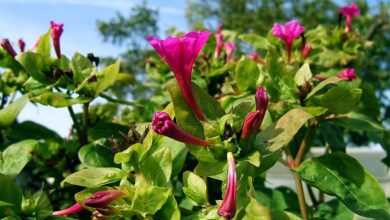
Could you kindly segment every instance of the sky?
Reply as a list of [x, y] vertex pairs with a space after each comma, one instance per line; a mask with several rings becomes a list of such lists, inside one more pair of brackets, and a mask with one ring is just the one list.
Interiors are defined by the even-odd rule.
[[[61, 40], [61, 47], [62, 53], [71, 58], [76, 51], [85, 54], [92, 52], [98, 56], [111, 56], [116, 57], [122, 52], [121, 48], [104, 42], [97, 29], [96, 22], [98, 20], [107, 21], [116, 16], [117, 11], [127, 16], [132, 8], [138, 4], [142, 3], [142, 0], [0, 0], [0, 39], [7, 38], [14, 43], [14, 47], [17, 48], [16, 43], [19, 38], [23, 38], [26, 43], [26, 47], [30, 48], [41, 35], [48, 31], [50, 21], [64, 23], [64, 30]], [[63, 138], [68, 135], [72, 124], [69, 114], [66, 108], [55, 108], [29, 103], [22, 111], [18, 118], [19, 121], [31, 120], [44, 125], [60, 134]], [[184, 12], [187, 1], [183, 0], [168, 1], [166, 0], [149, 0], [147, 5], [159, 11], [159, 24], [160, 30], [164, 30], [168, 27], [174, 26], [183, 31], [187, 31], [188, 28], [185, 21]], [[81, 106], [74, 106], [76, 112], [81, 112]]]

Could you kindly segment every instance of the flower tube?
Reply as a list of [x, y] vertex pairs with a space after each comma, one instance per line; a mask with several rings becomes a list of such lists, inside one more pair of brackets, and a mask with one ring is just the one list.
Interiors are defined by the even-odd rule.
[[198, 31], [193, 31], [195, 32], [190, 32], [177, 38], [175, 37], [168, 37], [167, 39], [163, 40], [153, 37], [148, 37], [147, 39], [151, 45], [161, 56], [167, 63], [171, 69], [177, 81], [184, 98], [192, 110], [199, 120], [205, 121], [205, 117], [202, 111], [196, 102], [192, 89], [192, 80], [191, 82], [192, 67], [196, 59], [202, 48], [206, 42], [211, 32], [205, 31], [204, 32]]
[[18, 45], [21, 52], [24, 52], [25, 50], [25, 43], [21, 37], [18, 41]]
[[60, 216], [72, 214], [78, 213], [84, 210], [84, 207], [79, 204], [80, 203], [75, 203], [75, 204], [68, 208], [63, 210], [53, 212], [52, 215], [55, 216]]
[[184, 143], [189, 144], [204, 146], [208, 146], [210, 144], [209, 141], [204, 140], [187, 133], [187, 132], [181, 129], [178, 125], [174, 123], [168, 114], [164, 112], [156, 112], [153, 117], [152, 122], [152, 129], [157, 133], [171, 138]]
[[51, 26], [51, 36], [52, 38], [55, 51], [58, 58], [61, 58], [60, 38], [62, 34], [63, 30], [63, 24], [61, 23], [56, 23], [52, 21], [50, 22]]
[[221, 216], [226, 218], [227, 219], [231, 219], [235, 216], [236, 212], [236, 195], [237, 191], [236, 174], [235, 163], [234, 158], [231, 152], [228, 152], [227, 156], [228, 164], [228, 174], [227, 185], [224, 198], [220, 207], [219, 208], [217, 213]]

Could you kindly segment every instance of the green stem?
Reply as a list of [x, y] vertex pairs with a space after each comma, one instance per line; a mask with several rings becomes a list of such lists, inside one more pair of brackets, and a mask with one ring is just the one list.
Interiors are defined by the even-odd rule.
[[121, 104], [132, 106], [136, 106], [143, 107], [140, 105], [136, 104], [136, 103], [123, 100], [116, 99], [111, 97], [107, 95], [102, 93], [103, 94], [98, 95], [101, 97], [107, 100], [108, 101], [116, 103]]
[[205, 202], [206, 207], [208, 207], [210, 203], [209, 202], [209, 196], [208, 185], [208, 181], [207, 176], [204, 176], [203, 179], [206, 185], [206, 204]]
[[89, 102], [83, 104], [83, 118], [82, 131], [82, 135], [81, 144], [84, 145], [88, 143], [88, 127], [89, 113], [88, 108], [89, 110]]
[[295, 159], [295, 165], [298, 166], [301, 162], [304, 155], [306, 149], [310, 140], [314, 134], [315, 128], [314, 126], [309, 126], [304, 138], [302, 141]]
[[296, 186], [297, 194], [299, 202], [299, 205], [303, 220], [308, 220], [308, 214], [306, 206], [305, 198], [302, 183], [302, 181], [298, 174], [295, 172], [293, 172], [295, 182]]
[[74, 126], [76, 130], [76, 131], [80, 144], [82, 144], [81, 142], [82, 138], [82, 134], [79, 124], [77, 120], [77, 118], [73, 110], [72, 106], [68, 106], [67, 108], [72, 119]]

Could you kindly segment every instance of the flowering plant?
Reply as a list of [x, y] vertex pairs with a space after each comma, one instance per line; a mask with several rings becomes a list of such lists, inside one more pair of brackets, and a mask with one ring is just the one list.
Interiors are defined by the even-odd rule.
[[[233, 33], [219, 28], [214, 35], [208, 31], [195, 31], [166, 38], [148, 37], [147, 40], [156, 52], [148, 59], [146, 70], [149, 81], [162, 85], [157, 98], [151, 100], [161, 104], [148, 122], [136, 121], [131, 126], [125, 116], [126, 111], [135, 111], [140, 103], [114, 99], [105, 92], [126, 79], [118, 61], [104, 68], [98, 68], [99, 59], [92, 54], [86, 56], [76, 53], [70, 60], [61, 51], [60, 39], [66, 33], [63, 24], [51, 23], [51, 30], [40, 37], [36, 46], [27, 51], [20, 45], [20, 54], [13, 50], [10, 40], [2, 40], [0, 62], [4, 69], [1, 80], [3, 100], [0, 112], [0, 126], [4, 131], [2, 142], [4, 146], [0, 159], [0, 184], [6, 193], [0, 194], [0, 217], [50, 219], [65, 215], [84, 217], [89, 215], [93, 219], [305, 219], [334, 219], [341, 215], [343, 219], [352, 219], [354, 213], [366, 217], [381, 219], [390, 219], [390, 212], [386, 195], [376, 179], [354, 158], [346, 153], [346, 145], [343, 138], [346, 130], [376, 133], [376, 141], [386, 140], [386, 131], [377, 119], [371, 117], [369, 105], [375, 100], [359, 78], [362, 73], [353, 65], [370, 45], [353, 30], [347, 20], [348, 29], [340, 28], [330, 30], [320, 26], [313, 30], [305, 29], [296, 19], [283, 25], [275, 23], [267, 36]], [[58, 108], [67, 107], [74, 124], [70, 135], [67, 139], [38, 124], [16, 122], [17, 115], [28, 101]], [[295, 192], [283, 187], [271, 188], [267, 185], [267, 174], [276, 163], [281, 163], [289, 169], [296, 185]], [[26, 173], [45, 182], [43, 188], [32, 195], [21, 190], [19, 179]], [[308, 152], [313, 145], [324, 145], [326, 149], [324, 155], [312, 158]], [[95, 106], [91, 104], [98, 97], [107, 100], [108, 104]], [[78, 104], [83, 106], [83, 113], [76, 115], [71, 107]], [[250, 46], [253, 52], [239, 51], [242, 43]], [[119, 105], [131, 106], [119, 115]], [[307, 184], [310, 200], [305, 195], [303, 183]], [[51, 37], [56, 57], [51, 56]], [[45, 176], [39, 177], [38, 173], [49, 168]], [[319, 197], [312, 194], [313, 189], [319, 190]], [[332, 196], [331, 200], [324, 200], [324, 194]], [[22, 95], [13, 101], [15, 93]], [[339, 9], [346, 16], [345, 9]]]

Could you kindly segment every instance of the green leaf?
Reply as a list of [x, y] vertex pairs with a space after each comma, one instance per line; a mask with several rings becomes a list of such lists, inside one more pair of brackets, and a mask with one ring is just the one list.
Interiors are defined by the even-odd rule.
[[50, 43], [50, 30], [44, 34], [40, 36], [37, 46], [36, 52], [39, 54], [44, 55], [46, 57], [50, 57], [51, 52]]
[[163, 206], [155, 215], [156, 219], [161, 219], [180, 220], [181, 218], [181, 214], [177, 203], [173, 194], [171, 193], [166, 202]]
[[15, 124], [9, 132], [7, 132], [7, 136], [16, 140], [33, 139], [35, 139], [40, 140], [38, 139], [53, 140], [59, 142], [63, 141], [62, 140], [61, 136], [58, 135], [55, 131], [51, 130], [44, 126], [32, 121], [22, 121], [24, 122]]
[[256, 89], [256, 81], [259, 76], [259, 70], [256, 63], [252, 60], [244, 56], [237, 62], [237, 63], [235, 71], [235, 78], [237, 85], [238, 89], [242, 92], [244, 92], [248, 90], [249, 89]]
[[78, 154], [79, 160], [80, 158], [81, 163], [87, 167], [107, 167], [114, 166], [113, 160], [114, 158], [114, 154], [112, 150], [104, 145], [106, 141], [105, 139], [99, 139], [101, 140], [97, 140], [92, 143], [85, 145], [79, 150]]
[[346, 207], [343, 203], [336, 199], [320, 204], [313, 214], [314, 219], [323, 219], [342, 220], [353, 220], [354, 218], [354, 213]]
[[64, 107], [71, 106], [75, 104], [79, 104], [89, 102], [92, 100], [90, 98], [86, 98], [81, 96], [74, 98], [71, 97], [66, 94], [59, 92], [45, 92], [37, 96], [31, 97], [31, 101], [37, 102], [43, 105], [46, 105], [54, 107]]
[[29, 52], [18, 54], [15, 58], [25, 69], [28, 74], [38, 81], [44, 84], [50, 84], [54, 83], [47, 74], [50, 73], [50, 65], [51, 63], [50, 58], [42, 54]]
[[245, 218], [244, 216], [243, 220], [250, 220], [254, 219], [263, 220], [271, 220], [271, 214], [270, 210], [259, 203], [253, 198], [250, 198], [250, 202], [249, 203], [245, 209]]
[[[204, 138], [203, 127], [200, 122], [194, 114], [184, 99], [178, 86], [175, 80], [168, 83], [167, 88], [170, 94], [174, 108], [176, 120], [180, 127], [187, 132], [200, 138]], [[205, 92], [195, 84], [192, 84], [195, 97], [198, 104], [207, 118], [211, 120], [215, 120], [221, 117], [225, 114], [223, 110], [215, 99]], [[215, 162], [216, 160], [213, 155], [211, 149], [207, 147], [201, 147], [197, 146], [187, 145], [190, 152], [197, 157], [197, 159], [202, 161], [209, 162]]]
[[139, 213], [144, 217], [147, 215], [154, 215], [157, 211], [161, 209], [169, 197], [171, 193], [171, 191], [169, 188], [153, 186], [141, 186], [136, 188], [134, 200], [133, 200], [131, 209], [134, 211]]
[[278, 120], [257, 135], [255, 145], [264, 155], [277, 151], [288, 144], [299, 130], [309, 119], [313, 118], [313, 116], [305, 111], [300, 109], [292, 109], [284, 115]]
[[305, 85], [307, 81], [309, 81], [312, 77], [312, 73], [311, 71], [308, 63], [306, 63], [302, 65], [302, 66], [295, 75], [294, 79], [297, 85], [300, 86]]
[[283, 220], [300, 220], [303, 219], [298, 216], [290, 212], [286, 211], [272, 211], [271, 214], [272, 219]]
[[62, 187], [65, 183], [86, 187], [96, 187], [116, 182], [127, 176], [126, 172], [120, 169], [116, 168], [88, 168], [69, 175], [61, 182]]
[[332, 77], [331, 77], [325, 80], [320, 83], [315, 87], [312, 90], [306, 97], [306, 99], [308, 99], [322, 89], [326, 86], [330, 84], [335, 84], [343, 80], [344, 79], [339, 78], [336, 76]]
[[254, 34], [242, 34], [238, 36], [238, 38], [251, 45], [259, 49], [268, 49], [269, 47], [273, 47], [273, 45], [269, 43], [267, 39], [261, 36]]
[[186, 147], [184, 143], [175, 140], [168, 137], [163, 136], [159, 136], [155, 144], [157, 146], [153, 147], [153, 151], [158, 151], [162, 149], [168, 148], [170, 151], [172, 155], [172, 172], [171, 176], [176, 176], [181, 172], [188, 152]]
[[15, 120], [21, 111], [27, 103], [29, 101], [28, 96], [29, 95], [23, 95], [16, 100], [10, 104], [5, 108], [0, 110], [0, 127], [4, 128], [10, 126]]
[[187, 197], [188, 197], [192, 200], [197, 203], [198, 207], [205, 204], [207, 195], [206, 196], [207, 191], [207, 187], [206, 184], [202, 178], [194, 173], [189, 171], [185, 171], [183, 175], [183, 182], [184, 184], [183, 191]]
[[320, 105], [328, 109], [328, 113], [341, 114], [347, 113], [356, 108], [356, 106], [358, 103], [360, 99], [362, 93], [362, 89], [356, 89], [346, 90], [338, 86], [336, 86], [323, 95], [319, 96], [318, 98]]
[[346, 150], [346, 144], [344, 140], [344, 134], [341, 128], [338, 126], [330, 122], [326, 122], [320, 124], [321, 133], [328, 144], [332, 152], [339, 151], [345, 152]]
[[16, 210], [20, 210], [21, 206], [22, 198], [22, 189], [13, 181], [11, 177], [1, 174], [0, 175], [0, 184], [2, 191], [0, 194], [0, 201], [5, 203], [12, 204], [13, 206]]
[[356, 131], [379, 132], [383, 132], [385, 129], [379, 124], [365, 115], [355, 112], [350, 112], [347, 114], [341, 115], [338, 117], [334, 119], [331, 120], [340, 126]]
[[140, 177], [144, 180], [150, 185], [165, 186], [169, 180], [172, 172], [172, 158], [170, 150], [167, 148], [159, 151], [146, 158], [141, 165], [140, 170], [141, 175]]
[[5, 150], [2, 154], [2, 164], [0, 161], [0, 173], [11, 176], [15, 176], [19, 174], [25, 166], [30, 160], [32, 151], [34, 151], [35, 148], [38, 143], [38, 141], [34, 140], [25, 140], [11, 145], [5, 149]]
[[92, 75], [96, 70], [96, 69], [89, 59], [79, 53], [74, 53], [76, 54], [72, 57], [71, 64], [72, 62], [73, 79], [75, 83], [79, 83], [83, 81], [88, 77]]
[[226, 162], [222, 161], [212, 162], [214, 163], [208, 163], [200, 161], [199, 161], [194, 171], [197, 175], [204, 176], [214, 176], [225, 172], [227, 166]]
[[261, 162], [258, 170], [257, 173], [260, 174], [268, 170], [276, 164], [281, 157], [282, 156], [282, 152], [280, 151], [276, 151], [272, 153], [263, 157], [261, 157]]
[[390, 219], [389, 205], [386, 196], [377, 180], [361, 166], [357, 160], [344, 153], [338, 152], [334, 153], [311, 159], [305, 161], [297, 168], [295, 170], [305, 182], [328, 194], [336, 196], [341, 201], [350, 209], [361, 216], [379, 219]]
[[114, 157], [114, 163], [118, 164], [123, 163], [129, 162], [130, 161], [134, 163], [138, 164], [145, 153], [145, 151], [143, 145], [139, 143], [137, 143], [132, 145], [125, 150], [121, 152], [116, 153]]

